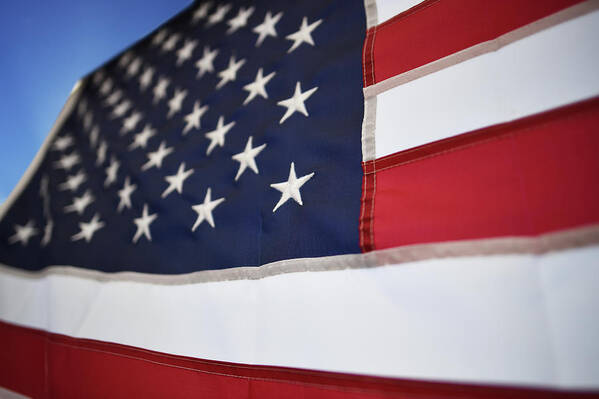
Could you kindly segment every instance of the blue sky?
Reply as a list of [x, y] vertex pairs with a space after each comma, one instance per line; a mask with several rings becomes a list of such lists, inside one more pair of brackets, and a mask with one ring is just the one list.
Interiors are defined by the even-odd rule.
[[19, 1], [0, 1], [0, 204], [7, 197], [22, 175], [40, 147], [76, 81], [120, 51], [148, 33], [191, 3], [191, 0], [126, 0], [114, 1], [80, 0], [17, 0]]

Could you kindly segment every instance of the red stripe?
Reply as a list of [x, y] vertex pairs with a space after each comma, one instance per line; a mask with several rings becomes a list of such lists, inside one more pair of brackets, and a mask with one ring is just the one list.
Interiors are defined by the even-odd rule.
[[374, 172], [374, 161], [370, 161], [363, 163], [363, 173], [364, 171], [362, 190], [361, 211], [359, 231], [360, 235], [360, 246], [363, 252], [368, 252], [374, 250], [374, 234], [373, 227], [375, 182], [376, 176]]
[[552, 0], [532, 1], [510, 0], [493, 1], [465, 0], [456, 1], [446, 0], [427, 0], [370, 30], [375, 31], [373, 59], [374, 77], [365, 80], [365, 87], [437, 60], [480, 43], [490, 40], [580, 2], [582, 0]]
[[527, 236], [599, 222], [599, 98], [590, 100], [515, 121], [482, 129], [401, 152], [374, 161], [371, 169], [376, 170], [376, 189], [374, 193], [374, 242], [377, 249], [420, 243], [505, 236]]
[[17, 392], [34, 397], [87, 398], [155, 398], [199, 397], [204, 398], [328, 398], [370, 398], [550, 398], [589, 397], [591, 393], [570, 393], [546, 390], [442, 383], [363, 376], [286, 368], [235, 364], [170, 355], [117, 344], [68, 337], [0, 322], [0, 385]]
[[363, 50], [363, 83], [364, 87], [374, 84], [374, 65], [373, 50], [376, 27], [367, 29]]

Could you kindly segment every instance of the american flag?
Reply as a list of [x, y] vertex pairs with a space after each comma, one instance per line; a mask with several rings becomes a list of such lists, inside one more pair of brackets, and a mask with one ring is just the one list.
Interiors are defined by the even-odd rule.
[[33, 397], [180, 396], [263, 398], [286, 397], [524, 397], [585, 396], [599, 390], [598, 296], [599, 218], [599, 76], [597, 72], [599, 2], [568, 0], [527, 2], [337, 0], [256, 2], [198, 1], [82, 80], [76, 87], [42, 149], [0, 213], [0, 387]]
[[[330, 4], [315, 5], [307, 3], [271, 9], [266, 3], [233, 8], [227, 3], [184, 13], [95, 72], [82, 89], [74, 112], [64, 121], [28, 191], [3, 223], [3, 234], [10, 235], [3, 262], [35, 270], [52, 265], [68, 265], [110, 272], [128, 270], [147, 273], [174, 274], [224, 268], [234, 265], [255, 266], [283, 259], [361, 252], [356, 237], [361, 191], [360, 137], [363, 106], [361, 75], [361, 39], [364, 34], [363, 7], [358, 3], [333, 10]], [[327, 63], [333, 53], [340, 62]], [[30, 208], [31, 201], [39, 202], [39, 209]], [[320, 146], [319, 152], [307, 150]], [[356, 26], [342, 21], [356, 21]]]

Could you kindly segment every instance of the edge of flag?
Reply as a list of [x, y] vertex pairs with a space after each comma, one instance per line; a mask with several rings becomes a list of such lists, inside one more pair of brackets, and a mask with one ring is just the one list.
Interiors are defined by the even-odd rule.
[[78, 80], [73, 87], [66, 101], [58, 115], [54, 123], [39, 149], [23, 175], [13, 189], [4, 203], [0, 205], [0, 222], [4, 217], [20, 195], [38, 169], [46, 154], [54, 138], [63, 125], [66, 120], [70, 115], [86, 84], [86, 80]]
[[526, 254], [540, 255], [562, 250], [592, 246], [599, 244], [599, 224], [593, 224], [532, 236], [513, 236], [452, 241], [407, 245], [384, 249], [358, 254], [351, 254], [312, 258], [298, 258], [278, 261], [259, 266], [233, 266], [227, 269], [198, 271], [191, 273], [175, 275], [124, 272], [110, 273], [70, 266], [50, 266], [38, 271], [27, 271], [6, 265], [0, 264], [0, 273], [31, 279], [38, 279], [53, 275], [65, 275], [103, 282], [113, 281], [146, 283], [158, 285], [181, 285], [242, 280], [257, 280], [290, 273], [317, 272], [353, 269], [370, 269], [393, 264], [403, 264], [418, 261], [459, 257]]

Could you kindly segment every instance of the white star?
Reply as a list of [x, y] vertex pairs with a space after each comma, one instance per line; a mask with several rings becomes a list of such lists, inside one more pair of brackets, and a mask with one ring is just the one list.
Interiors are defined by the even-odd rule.
[[144, 171], [149, 169], [154, 166], [157, 168], [161, 168], [163, 160], [165, 157], [174, 151], [173, 147], [166, 147], [166, 143], [167, 142], [163, 141], [157, 150], [153, 152], [147, 153], [148, 161], [142, 166], [141, 170]]
[[164, 52], [168, 51], [172, 51], [176, 46], [177, 43], [181, 37], [181, 35], [177, 33], [174, 33], [169, 36], [169, 38], [163, 43], [162, 47], [162, 51]]
[[105, 79], [99, 89], [100, 93], [105, 96], [106, 95], [112, 90], [114, 81], [110, 78], [106, 78], [108, 79]]
[[316, 21], [309, 25], [308, 26], [307, 17], [303, 17], [301, 25], [298, 31], [286, 36], [286, 40], [292, 40], [293, 42], [292, 46], [288, 49], [288, 53], [292, 52], [304, 42], [314, 46], [314, 42], [312, 38], [311, 34], [322, 22], [322, 18]]
[[41, 178], [40, 183], [39, 193], [41, 197], [45, 198], [49, 195], [48, 188], [49, 183], [49, 179], [47, 175], [45, 175]]
[[100, 131], [98, 126], [96, 124], [91, 130], [89, 135], [90, 145], [92, 149], [95, 148], [96, 145], [98, 140]]
[[299, 112], [306, 116], [309, 116], [304, 103], [319, 87], [315, 87], [309, 90], [302, 93], [301, 88], [299, 80], [296, 84], [295, 92], [291, 98], [284, 100], [278, 102], [277, 105], [282, 106], [288, 108], [280, 121], [280, 125], [295, 112]]
[[164, 77], [160, 77], [156, 85], [153, 90], [154, 97], [153, 101], [156, 105], [159, 101], [166, 97], [167, 93], [167, 87], [169, 86], [170, 82], [169, 78]]
[[119, 67], [124, 68], [127, 66], [132, 59], [133, 58], [133, 54], [132, 51], [128, 51], [122, 55], [119, 59], [118, 64]]
[[212, 4], [211, 0], [206, 2], [203, 2], [194, 12], [192, 16], [192, 24], [195, 24], [202, 19], [206, 18], [208, 14], [208, 11]]
[[44, 227], [44, 233], [40, 242], [40, 244], [44, 247], [50, 242], [52, 235], [53, 228], [54, 224], [52, 220], [48, 220], [45, 226]]
[[192, 57], [193, 51], [198, 44], [199, 43], [195, 40], [190, 40], [186, 39], [184, 46], [177, 51], [176, 56], [177, 54], [177, 58], [176, 65], [178, 66], [182, 64], [184, 62]]
[[132, 206], [131, 201], [131, 196], [138, 185], [132, 184], [131, 185], [129, 176], [127, 176], [124, 184], [123, 188], [118, 191], [118, 195], [120, 199], [117, 209], [118, 212], [121, 212], [123, 208], [128, 208], [129, 210]]
[[303, 176], [297, 179], [294, 164], [292, 161], [290, 168], [289, 176], [287, 181], [279, 183], [271, 184], [270, 186], [275, 189], [281, 192], [282, 194], [280, 199], [273, 209], [273, 213], [282, 205], [288, 200], [292, 197], [299, 205], [303, 205], [301, 196], [300, 192], [300, 188], [309, 180], [314, 176], [314, 172]]
[[224, 117], [220, 115], [217, 125], [216, 129], [212, 131], [205, 134], [205, 138], [206, 137], [211, 140], [211, 142], [207, 149], [207, 154], [208, 156], [217, 144], [221, 147], [223, 147], [225, 142], [225, 136], [229, 131], [235, 124], [234, 121], [224, 125]]
[[64, 208], [65, 212], [77, 212], [80, 216], [84, 212], [86, 207], [94, 201], [94, 197], [89, 189], [80, 197], [75, 197], [72, 204], [67, 206]]
[[120, 167], [120, 162], [113, 156], [111, 159], [109, 166], [105, 169], [106, 177], [106, 178], [104, 182], [104, 187], [107, 187], [111, 185], [116, 181], [119, 167]]
[[275, 24], [282, 18], [283, 12], [279, 12], [273, 17], [271, 12], [269, 10], [265, 16], [263, 23], [254, 27], [253, 32], [259, 34], [258, 38], [256, 42], [256, 47], [260, 46], [267, 36], [277, 37], [277, 33], [275, 28]]
[[152, 39], [151, 43], [153, 46], [157, 46], [161, 44], [166, 38], [168, 34], [168, 30], [166, 28], [162, 28], [161, 30], [156, 33]]
[[84, 116], [83, 121], [83, 125], [85, 130], [88, 130], [91, 126], [93, 122], [93, 114], [91, 111], [87, 111]]
[[132, 104], [129, 100], [124, 100], [114, 108], [112, 113], [111, 115], [112, 119], [121, 117], [125, 115], [130, 108], [131, 108]]
[[139, 71], [142, 64], [142, 61], [140, 57], [136, 57], [129, 65], [127, 68], [127, 73], [126, 71], [127, 77], [131, 78], [136, 75]]
[[76, 152], [74, 152], [68, 155], [63, 155], [59, 160], [55, 162], [55, 168], [59, 169], [63, 169], [67, 171], [70, 171], [72, 167], [79, 163], [81, 159], [80, 158], [79, 154]]
[[68, 176], [66, 181], [58, 186], [61, 191], [69, 190], [72, 192], [76, 192], [81, 184], [86, 180], [86, 174], [81, 169], [77, 174]]
[[77, 113], [80, 118], [87, 110], [87, 105], [88, 107], [87, 100], [84, 98], [82, 98], [79, 102], [77, 108]]
[[58, 151], [63, 151], [75, 143], [72, 135], [65, 135], [60, 137], [56, 137], [53, 144], [52, 149]]
[[183, 90], [175, 89], [175, 93], [173, 97], [173, 98], [168, 101], [168, 106], [169, 110], [167, 116], [167, 118], [171, 118], [174, 114], [180, 111], [182, 107], [182, 103], [185, 98], [187, 94], [187, 90]]
[[231, 56], [230, 58], [228, 67], [224, 70], [223, 70], [217, 74], [221, 79], [216, 86], [217, 90], [223, 86], [227, 83], [236, 79], [236, 75], [238, 71], [245, 62], [245, 59], [242, 59], [236, 62], [235, 56]]
[[136, 243], [143, 234], [151, 242], [150, 224], [157, 218], [157, 214], [148, 214], [148, 205], [144, 204], [143, 212], [141, 217], [133, 219], [137, 228], [136, 232], [132, 240], [133, 243]]
[[138, 123], [141, 119], [142, 117], [142, 113], [140, 112], [134, 112], [128, 117], [123, 120], [122, 127], [119, 135], [123, 135], [131, 131], [135, 130], [136, 127]]
[[185, 116], [184, 118], [186, 125], [182, 133], [184, 135], [188, 133], [192, 129], [200, 129], [200, 119], [203, 115], [209, 108], [207, 105], [200, 107], [200, 101], [195, 101], [193, 111]]
[[100, 166], [101, 165], [105, 162], [108, 146], [106, 141], [102, 140], [96, 152], [97, 159], [96, 160], [96, 166]]
[[102, 69], [100, 69], [93, 74], [92, 80], [95, 85], [99, 85], [100, 82], [104, 79], [105, 75], [105, 71]]
[[140, 76], [139, 81], [141, 91], [145, 91], [149, 86], [150, 85], [153, 78], [155, 72], [154, 68], [150, 66], [146, 66], [142, 75]]
[[222, 4], [224, 5], [219, 5], [214, 13], [210, 15], [206, 24], [206, 28], [216, 24], [217, 23], [221, 22], [224, 18], [227, 12], [230, 10], [231, 6], [230, 4]]
[[123, 94], [122, 90], [118, 89], [116, 89], [109, 97], [108, 96], [104, 102], [106, 106], [113, 106], [117, 104], [120, 100]]
[[132, 150], [136, 148], [146, 148], [149, 139], [156, 134], [156, 130], [152, 128], [150, 124], [146, 124], [143, 130], [139, 133], [134, 136], [134, 141], [129, 145], [129, 150]]
[[246, 169], [248, 167], [257, 174], [259, 174], [259, 171], [255, 161], [255, 157], [266, 147], [266, 144], [263, 144], [257, 147], [252, 148], [252, 141], [253, 139], [251, 135], [248, 140], [245, 148], [243, 152], [233, 155], [232, 159], [240, 163], [238, 171], [235, 180], [236, 182]]
[[249, 92], [248, 96], [245, 100], [243, 104], [244, 105], [248, 104], [251, 101], [258, 95], [259, 95], [266, 99], [268, 95], [265, 89], [265, 85], [274, 77], [276, 73], [272, 72], [265, 77], [263, 75], [263, 70], [264, 69], [260, 68], [257, 74], [254, 82], [245, 85], [243, 89]]
[[213, 229], [215, 226], [212, 214], [212, 211], [221, 203], [226, 200], [224, 198], [220, 198], [215, 200], [211, 200], [211, 188], [208, 188], [205, 198], [203, 203], [192, 206], [192, 208], [198, 215], [197, 219], [192, 227], [192, 232], [196, 230], [199, 225], [205, 220], [208, 222]]
[[185, 163], [181, 163], [176, 174], [170, 176], [166, 176], [165, 179], [169, 184], [169, 185], [162, 194], [161, 197], [164, 198], [172, 192], [176, 190], [180, 194], [182, 193], [184, 181], [195, 171], [193, 169], [185, 170]]
[[38, 229], [33, 226], [35, 226], [33, 220], [29, 220], [26, 225], [20, 225], [16, 224], [14, 225], [15, 233], [13, 236], [9, 237], [8, 241], [10, 244], [14, 244], [20, 242], [23, 246], [27, 245], [30, 238], [38, 234]]
[[252, 14], [254, 10], [254, 7], [250, 7], [246, 9], [245, 7], [241, 7], [236, 16], [228, 21], [229, 28], [226, 33], [230, 35], [242, 27], [246, 26], [249, 18]]
[[207, 72], [214, 72], [214, 67], [213, 62], [218, 53], [218, 49], [210, 50], [209, 46], [205, 46], [203, 50], [203, 56], [195, 64], [196, 68], [198, 68], [197, 78], [201, 77]]
[[88, 223], [80, 222], [79, 225], [81, 231], [71, 237], [71, 240], [74, 241], [85, 239], [85, 241], [89, 243], [96, 231], [100, 229], [105, 226], [105, 222], [101, 221], [98, 213], [96, 213], [93, 217]]

